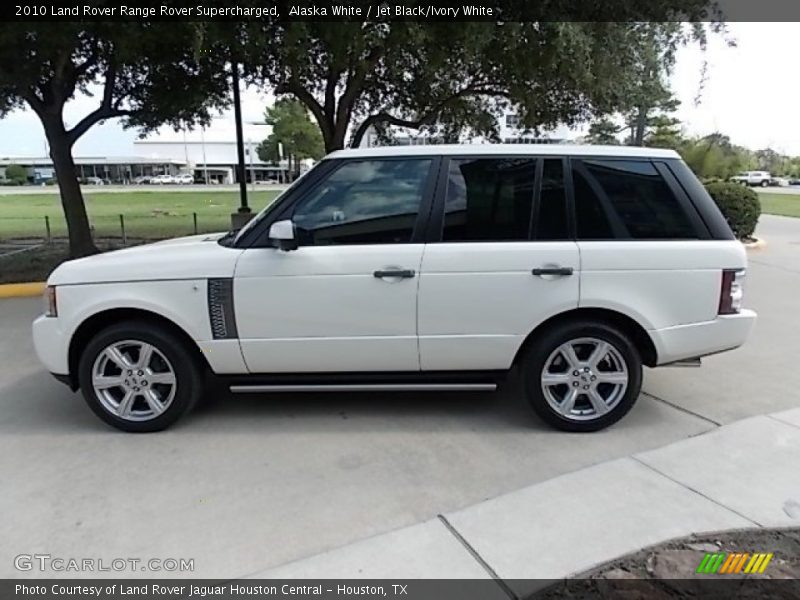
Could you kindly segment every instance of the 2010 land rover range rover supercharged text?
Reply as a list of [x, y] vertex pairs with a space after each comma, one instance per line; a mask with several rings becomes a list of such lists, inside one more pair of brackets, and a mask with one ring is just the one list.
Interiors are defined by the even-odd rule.
[[738, 347], [746, 340], [757, 315], [741, 307], [747, 255], [706, 191], [674, 152], [654, 149], [579, 146], [480, 145], [358, 149], [335, 152], [323, 160], [238, 233], [190, 237], [136, 247], [64, 263], [49, 276], [45, 313], [33, 323], [36, 352], [49, 371], [83, 393], [92, 410], [106, 422], [128, 431], [163, 430], [188, 410], [202, 394], [207, 376], [217, 376], [234, 392], [430, 390], [493, 390], [514, 366], [523, 372], [525, 392], [536, 414], [552, 425], [570, 431], [595, 431], [616, 422], [629, 411], [641, 390], [642, 368], [679, 363]]

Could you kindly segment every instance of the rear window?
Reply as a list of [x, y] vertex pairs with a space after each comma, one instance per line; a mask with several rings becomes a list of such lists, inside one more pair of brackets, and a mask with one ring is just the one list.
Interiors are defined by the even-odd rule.
[[584, 160], [574, 162], [573, 177], [577, 234], [578, 239], [697, 239], [698, 235], [682, 206], [653, 164], [648, 161], [602, 160]]

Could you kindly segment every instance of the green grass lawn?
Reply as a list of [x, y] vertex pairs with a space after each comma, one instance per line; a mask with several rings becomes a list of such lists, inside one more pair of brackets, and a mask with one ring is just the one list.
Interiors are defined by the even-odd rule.
[[762, 209], [762, 213], [794, 217], [800, 217], [800, 194], [789, 194], [759, 193]]
[[[197, 229], [200, 233], [230, 229], [230, 214], [238, 208], [239, 198], [238, 192], [213, 190], [193, 192], [145, 191], [110, 193], [84, 191], [88, 215], [96, 237], [121, 237], [119, 214], [124, 215], [126, 235], [132, 238], [165, 238], [192, 234], [194, 230], [193, 212], [197, 214]], [[0, 239], [25, 238], [45, 238], [45, 216], [49, 217], [52, 236], [57, 237], [66, 237], [66, 227], [58, 194], [33, 194], [29, 195], [0, 195]], [[275, 191], [248, 192], [249, 203], [254, 212], [259, 211], [279, 194]]]

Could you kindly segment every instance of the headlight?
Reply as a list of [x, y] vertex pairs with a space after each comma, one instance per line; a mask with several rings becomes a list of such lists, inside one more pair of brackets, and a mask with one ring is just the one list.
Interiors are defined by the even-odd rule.
[[43, 294], [44, 310], [45, 317], [58, 317], [56, 286], [47, 286]]

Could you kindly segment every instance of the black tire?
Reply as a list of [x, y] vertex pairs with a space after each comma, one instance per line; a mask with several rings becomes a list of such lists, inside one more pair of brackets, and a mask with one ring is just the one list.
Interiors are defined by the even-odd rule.
[[[108, 327], [96, 334], [88, 344], [81, 355], [78, 367], [78, 376], [81, 389], [85, 399], [92, 411], [105, 422], [121, 430], [129, 432], [152, 432], [164, 430], [193, 408], [202, 394], [204, 378], [203, 370], [193, 350], [171, 331], [147, 321], [126, 321]], [[97, 396], [92, 383], [92, 370], [97, 357], [110, 345], [124, 340], [132, 340], [144, 342], [155, 347], [170, 363], [175, 376], [175, 390], [171, 402], [161, 414], [150, 419], [135, 421], [125, 419], [109, 411]]]
[[760, 185], [762, 186], [760, 187], [768, 187], [769, 183], [769, 181], [765, 180], [763, 180]]
[[[534, 340], [522, 357], [521, 367], [525, 390], [532, 409], [547, 423], [561, 430], [573, 432], [587, 432], [601, 430], [617, 422], [629, 412], [638, 397], [642, 381], [642, 361], [639, 353], [629, 336], [615, 327], [605, 323], [582, 320], [562, 323], [551, 327]], [[576, 420], [565, 417], [549, 404], [542, 387], [541, 378], [547, 360], [557, 348], [569, 341], [582, 338], [595, 338], [608, 343], [618, 352], [626, 366], [628, 375], [627, 388], [619, 401], [611, 410], [597, 417], [584, 420]]]

